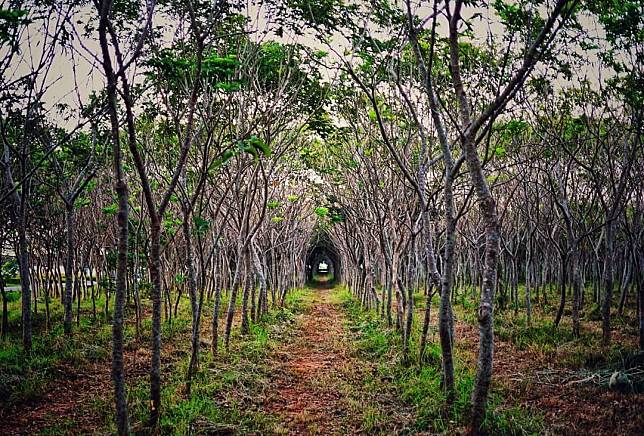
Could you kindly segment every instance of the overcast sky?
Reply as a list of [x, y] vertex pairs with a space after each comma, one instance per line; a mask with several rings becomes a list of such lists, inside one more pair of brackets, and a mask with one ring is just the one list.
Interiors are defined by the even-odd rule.
[[[47, 109], [52, 109], [60, 102], [76, 108], [80, 101], [86, 101], [92, 92], [101, 89], [104, 85], [104, 79], [97, 59], [99, 48], [94, 35], [87, 37], [82, 35], [82, 26], [78, 26], [77, 32], [74, 36], [73, 50], [58, 50], [54, 61], [46, 78], [47, 92], [44, 99]], [[31, 70], [32, 66], [42, 55], [44, 35], [51, 32], [56, 25], [54, 16], [48, 23], [40, 21], [29, 26], [21, 37], [21, 52], [14, 60], [4, 79], [16, 78]], [[297, 42], [318, 49], [326, 49], [325, 45], [318, 40], [314, 32], [305, 30], [304, 35], [295, 35], [287, 31], [281, 38], [270, 32], [272, 28], [265, 17], [266, 9], [248, 2], [244, 11], [250, 19], [250, 27], [252, 38], [259, 40], [275, 39], [289, 43]], [[466, 19], [480, 13], [481, 19], [471, 20], [476, 35], [482, 42], [489, 34], [494, 38], [501, 38], [503, 29], [490, 8], [469, 8], [464, 9], [463, 15]], [[331, 40], [332, 48], [342, 54], [349, 49], [347, 39], [336, 33]], [[589, 77], [595, 82], [601, 74], [594, 65], [588, 65], [584, 71], [575, 71], [577, 77]], [[88, 8], [77, 13], [70, 22], [76, 23], [86, 23], [94, 10]], [[586, 16], [582, 21], [588, 32], [594, 35], [601, 35], [601, 29]], [[163, 25], [167, 30], [165, 37], [170, 41], [176, 26], [157, 17], [154, 24]], [[422, 7], [417, 10], [417, 16], [424, 17], [430, 13], [429, 7]], [[443, 18], [443, 25], [439, 27], [439, 32], [446, 32], [446, 25]], [[53, 110], [49, 117], [60, 120]], [[130, 73], [135, 76], [138, 71], [134, 70]], [[560, 83], [561, 86], [567, 86], [567, 83]], [[590, 61], [597, 59], [591, 56]]]

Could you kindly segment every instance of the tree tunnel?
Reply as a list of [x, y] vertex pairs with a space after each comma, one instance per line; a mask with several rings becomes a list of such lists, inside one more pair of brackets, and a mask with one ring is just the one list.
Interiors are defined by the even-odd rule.
[[307, 250], [306, 267], [306, 278], [308, 286], [321, 287], [332, 286], [338, 283], [341, 278], [341, 265], [340, 256], [335, 246], [329, 237], [325, 232], [316, 232], [310, 242]]

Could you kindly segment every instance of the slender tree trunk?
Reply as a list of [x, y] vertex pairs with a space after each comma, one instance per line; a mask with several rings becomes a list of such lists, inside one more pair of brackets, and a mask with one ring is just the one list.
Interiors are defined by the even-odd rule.
[[452, 352], [453, 342], [453, 320], [451, 303], [451, 299], [454, 277], [454, 262], [456, 227], [456, 220], [454, 211], [454, 207], [452, 185], [452, 174], [451, 157], [445, 155], [447, 169], [446, 173], [444, 193], [446, 212], [445, 210], [446, 236], [444, 252], [445, 258], [443, 264], [443, 272], [441, 280], [441, 293], [439, 317], [439, 331], [443, 362], [443, 380], [447, 403], [449, 406], [453, 403], [455, 395], [454, 365]]
[[[129, 434], [127, 399], [125, 384], [123, 354], [123, 309], [125, 298], [127, 276], [128, 232], [128, 188], [123, 172], [120, 139], [120, 125], [118, 117], [117, 88], [117, 78], [112, 66], [112, 60], [107, 39], [111, 2], [103, 2], [96, 6], [99, 10], [99, 26], [98, 31], [102, 57], [102, 62], [107, 81], [107, 90], [108, 110], [111, 127], [111, 136], [113, 151], [115, 181], [115, 189], [118, 200], [118, 212], [117, 216], [118, 230], [118, 247], [116, 285], [116, 293], [114, 305], [114, 314], [112, 326], [112, 377], [115, 393], [117, 432], [121, 435]], [[106, 288], [106, 320], [109, 297], [109, 289]]]
[[149, 269], [152, 285], [152, 333], [151, 346], [152, 354], [151, 358], [150, 379], [151, 404], [150, 419], [150, 423], [154, 425], [157, 423], [160, 414], [161, 400], [160, 360], [161, 344], [161, 322], [162, 300], [162, 289], [160, 263], [160, 240], [161, 226], [159, 221], [159, 217], [155, 215], [151, 218], [150, 248]]
[[420, 340], [419, 351], [419, 358], [422, 363], [424, 358], [427, 341], [428, 332], [431, 319], [431, 301], [433, 297], [434, 293], [433, 286], [432, 288], [430, 284], [430, 289], [427, 290], [426, 300], [426, 304], [424, 312], [424, 317], [422, 331]]
[[0, 244], [0, 291], [2, 298], [2, 321], [0, 333], [0, 339], [5, 339], [8, 332], [8, 300], [5, 289], [5, 278], [3, 274], [2, 267], [4, 263], [2, 256], [2, 249], [4, 246], [3, 240]]
[[24, 191], [20, 197], [20, 205], [18, 222], [19, 263], [21, 283], [22, 307], [22, 329], [23, 349], [26, 353], [30, 353], [32, 348], [32, 329], [30, 275], [29, 257], [29, 245], [26, 227], [26, 199], [27, 193]]
[[73, 288], [76, 294], [77, 300], [77, 304], [76, 321], [77, 327], [80, 327], [80, 323], [81, 305], [82, 290], [80, 286], [81, 281], [80, 280], [80, 271], [77, 270], [73, 275], [74, 277], [74, 284]]
[[[117, 179], [115, 190], [118, 198], [119, 209], [117, 217], [118, 225], [118, 245], [116, 287], [112, 325], [112, 377], [115, 389], [117, 429], [120, 435], [129, 434], [129, 429], [123, 353], [123, 336], [124, 310], [127, 274], [128, 236], [128, 188], [126, 182], [122, 179]], [[109, 303], [109, 291], [106, 289], [106, 308]], [[120, 167], [120, 162], [116, 163]]]
[[200, 302], [198, 301], [196, 275], [194, 265], [194, 261], [190, 223], [191, 214], [187, 207], [183, 206], [183, 221], [182, 225], [185, 243], [185, 259], [187, 270], [188, 291], [191, 305], [192, 323], [191, 346], [191, 354], [188, 369], [186, 386], [188, 398], [190, 397], [192, 380], [198, 369], [199, 363], [200, 331], [201, 309]]
[[248, 253], [244, 257], [244, 262], [245, 266], [244, 271], [244, 282], [242, 294], [242, 298], [241, 317], [242, 315], [241, 330], [242, 334], [250, 334], [250, 325], [248, 311], [248, 303], [250, 288], [250, 283], [249, 264]]
[[644, 255], [640, 251], [639, 258], [640, 256], [637, 278], [638, 306], [639, 330], [639, 347], [641, 351], [644, 351], [644, 281], [643, 272], [644, 262]]
[[257, 306], [257, 312], [256, 319], [260, 319], [260, 313], [262, 308], [266, 306], [267, 293], [267, 289], [266, 279], [263, 266], [259, 257], [256, 246], [251, 242], [251, 253], [252, 259], [259, 283], [259, 300]]
[[604, 297], [602, 305], [602, 341], [604, 345], [609, 345], [611, 341], [611, 310], [613, 291], [613, 280], [614, 282], [613, 265], [614, 260], [613, 237], [614, 226], [612, 218], [608, 216], [606, 217], [605, 234], [605, 246], [604, 269], [603, 277], [604, 287]]
[[624, 259], [624, 269], [622, 281], [621, 286], [621, 291], [619, 304], [618, 309], [618, 315], [620, 318], [623, 314], [624, 307], [627, 299], [628, 289], [630, 285], [632, 269], [629, 257], [631, 257], [625, 254]]
[[641, 276], [637, 282], [637, 294], [639, 302], [637, 311], [639, 320], [640, 340], [640, 351], [644, 351], [644, 280]]
[[[573, 332], [573, 336], [577, 338], [580, 336], [580, 321], [581, 299], [581, 294], [583, 285], [579, 265], [579, 256], [578, 241], [573, 241], [574, 246], [571, 250], [570, 259], [572, 280], [573, 292], [573, 305], [572, 312]], [[565, 290], [564, 295], [565, 297]]]
[[74, 239], [74, 215], [73, 204], [65, 203], [66, 238], [67, 250], [65, 268], [65, 273], [66, 277], [65, 284], [64, 311], [64, 332], [67, 337], [72, 336], [72, 307], [73, 295], [72, 297], [73, 283]]
[[555, 317], [554, 324], [555, 327], [558, 327], [563, 315], [566, 299], [566, 292], [567, 260], [567, 255], [561, 253], [560, 272], [559, 278], [560, 296], [560, 301], [558, 309]]
[[394, 262], [391, 258], [391, 256], [386, 254], [385, 257], [389, 259], [389, 275], [386, 286], [387, 288], [386, 293], [387, 291], [387, 310], [386, 314], [387, 318], [387, 325], [391, 327], [393, 323], [392, 316], [393, 293], [394, 283], [398, 272], [394, 270]]
[[229, 291], [229, 300], [224, 336], [224, 345], [227, 352], [229, 349], [230, 337], [231, 335], [237, 296], [239, 284], [239, 278], [241, 274], [241, 264], [243, 261], [244, 254], [243, 250], [238, 250], [238, 260], [235, 269], [234, 279], [230, 290]]
[[527, 321], [527, 325], [531, 327], [532, 321], [532, 309], [531, 292], [531, 288], [533, 284], [531, 276], [530, 260], [528, 254], [528, 258], [526, 263], [525, 274], [525, 290], [526, 294], [525, 297]]
[[211, 327], [212, 334], [212, 338], [211, 351], [214, 357], [218, 351], [218, 334], [219, 314], [221, 302], [221, 285], [217, 284], [215, 291], [215, 299], [213, 311], [213, 315]]
[[414, 288], [411, 283], [408, 283], [407, 288], [408, 295], [407, 296], [406, 318], [405, 329], [405, 336], [404, 353], [407, 360], [409, 357], [409, 343], [411, 338], [412, 332], [413, 319], [414, 309], [413, 298]]
[[499, 221], [496, 209], [496, 204], [490, 191], [481, 166], [473, 137], [466, 137], [463, 146], [473, 185], [477, 193], [479, 201], [479, 206], [485, 230], [485, 253], [480, 300], [478, 312], [479, 331], [480, 335], [476, 377], [472, 394], [471, 427], [474, 432], [478, 432], [484, 419], [492, 374], [494, 349], [493, 311], [499, 249]]

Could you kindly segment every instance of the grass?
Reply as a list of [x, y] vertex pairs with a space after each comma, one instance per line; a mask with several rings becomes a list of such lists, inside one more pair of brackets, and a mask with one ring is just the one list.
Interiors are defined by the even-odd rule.
[[[174, 358], [165, 363], [163, 371], [162, 403], [163, 407], [159, 431], [164, 434], [208, 434], [233, 431], [242, 434], [252, 433], [261, 434], [274, 432], [278, 425], [277, 417], [261, 411], [265, 388], [270, 384], [271, 367], [270, 353], [289, 337], [296, 314], [306, 309], [309, 290], [294, 290], [287, 295], [285, 308], [273, 309], [256, 324], [252, 324], [250, 334], [246, 335], [236, 334], [228, 352], [222, 351], [215, 357], [205, 349], [201, 354], [200, 369], [193, 380], [191, 394], [189, 398], [185, 390], [185, 376], [188, 372], [189, 324], [179, 328], [172, 345]], [[145, 378], [131, 388], [128, 393], [131, 419], [134, 429], [142, 429], [148, 416], [149, 385]], [[110, 415], [106, 428], [110, 432], [115, 429]]]
[[[91, 309], [91, 302], [85, 300], [81, 307], [83, 313], [79, 327], [74, 322], [74, 335], [70, 338], [64, 338], [62, 324], [62, 306], [58, 299], [51, 299], [50, 304], [52, 327], [49, 332], [38, 331], [44, 327], [44, 311], [34, 314], [34, 332], [32, 340], [32, 352], [28, 354], [23, 353], [21, 341], [19, 299], [12, 302], [9, 307], [9, 336], [3, 341], [0, 350], [0, 407], [5, 408], [21, 402], [36, 398], [46, 391], [50, 382], [68, 371], [69, 367], [81, 369], [91, 363], [105, 360], [109, 354], [111, 335], [111, 327], [98, 316], [95, 322], [91, 321], [87, 314]], [[126, 339], [133, 338], [133, 330], [129, 329], [126, 333]], [[99, 297], [97, 304], [102, 302]]]
[[[456, 396], [453, 406], [446, 410], [445, 394], [441, 386], [441, 374], [440, 347], [435, 343], [428, 343], [427, 358], [423, 364], [403, 362], [400, 334], [382, 322], [374, 311], [364, 311], [346, 288], [338, 288], [334, 298], [343, 307], [348, 319], [347, 327], [353, 338], [353, 352], [364, 365], [373, 365], [372, 375], [363, 377], [353, 396], [369, 397], [369, 393], [386, 392], [389, 386], [393, 387], [392, 395], [404, 404], [385, 416], [380, 408], [368, 403], [362, 410], [363, 429], [368, 432], [382, 432], [387, 426], [387, 420], [403, 421], [402, 417], [396, 416], [397, 409], [411, 410], [413, 415], [409, 420], [407, 431], [412, 432], [450, 433], [464, 431], [467, 423], [470, 400], [474, 379], [474, 370], [466, 365], [461, 351], [457, 349], [455, 355]], [[544, 430], [543, 416], [520, 407], [504, 408], [502, 402], [505, 392], [498, 389], [492, 392], [484, 427], [487, 432], [498, 434], [538, 434]], [[415, 325], [414, 336], [418, 339], [420, 326]], [[412, 340], [412, 355], [417, 353], [416, 344]]]
[[[274, 308], [257, 323], [251, 323], [251, 334], [243, 335], [235, 328], [230, 350], [213, 357], [206, 345], [202, 347], [200, 366], [192, 385], [192, 395], [188, 398], [185, 392], [185, 385], [190, 345], [190, 311], [187, 295], [181, 298], [177, 317], [173, 317], [172, 323], [162, 321], [162, 413], [160, 423], [160, 432], [171, 434], [210, 433], [232, 428], [242, 432], [264, 432], [274, 428], [276, 419], [259, 411], [259, 404], [270, 377], [271, 366], [268, 357], [272, 350], [291, 333], [295, 315], [306, 309], [311, 294], [306, 288], [289, 291], [284, 308]], [[111, 343], [111, 324], [103, 318], [102, 309], [104, 301], [102, 296], [97, 298], [97, 320], [91, 320], [91, 301], [82, 301], [80, 327], [75, 326], [72, 338], [65, 338], [62, 329], [62, 306], [57, 298], [50, 299], [52, 329], [48, 332], [44, 331], [44, 303], [39, 300], [39, 312], [34, 317], [33, 350], [28, 356], [22, 352], [20, 324], [20, 299], [11, 302], [9, 308], [10, 333], [0, 348], [0, 407], [6, 408], [39, 398], [68, 373], [83, 373], [90, 363], [102, 365], [109, 371]], [[131, 424], [135, 430], [142, 430], [149, 413], [149, 383], [147, 372], [128, 377], [128, 400]], [[115, 432], [110, 383], [104, 396], [94, 398], [82, 405], [95, 420], [94, 426], [108, 432]], [[152, 323], [147, 315], [143, 318], [140, 340], [135, 337], [134, 315], [131, 311], [126, 317], [125, 336], [125, 349], [134, 351], [139, 349], [148, 350]], [[45, 434], [68, 434], [79, 427], [73, 419], [62, 420], [54, 416]], [[203, 308], [202, 337], [208, 337], [213, 303], [209, 303]], [[228, 305], [228, 295], [222, 295], [221, 314]], [[144, 312], [150, 311], [146, 304]]]
[[[234, 330], [230, 350], [213, 357], [206, 346], [202, 348], [200, 368], [193, 381], [191, 397], [186, 394], [185, 386], [190, 344], [190, 314], [187, 296], [181, 298], [178, 315], [172, 323], [162, 322], [162, 401], [163, 407], [159, 429], [162, 433], [181, 434], [229, 432], [263, 434], [281, 431], [279, 418], [263, 411], [267, 400], [265, 392], [271, 381], [272, 367], [271, 352], [292, 338], [295, 317], [316, 302], [314, 293], [306, 289], [296, 289], [287, 294], [285, 308], [276, 308], [251, 327], [250, 335], [241, 335], [239, 329]], [[374, 311], [364, 311], [346, 288], [337, 286], [331, 298], [333, 303], [341, 306], [347, 317], [346, 329], [350, 340], [351, 355], [359, 363], [351, 366], [340, 386], [348, 400], [350, 413], [360, 422], [360, 429], [369, 434], [414, 433], [420, 432], [453, 433], [464, 431], [467, 425], [470, 398], [474, 381], [472, 351], [457, 341], [455, 350], [456, 398], [452, 408], [446, 409], [441, 380], [441, 351], [432, 330], [423, 363], [404, 361], [400, 333], [388, 327]], [[39, 312], [35, 319], [33, 352], [29, 355], [22, 354], [20, 342], [20, 300], [10, 302], [10, 334], [0, 348], [0, 406], [7, 407], [42, 396], [52, 383], [65, 378], [68, 372], [81, 373], [88, 365], [101, 364], [109, 367], [112, 328], [103, 315], [104, 296], [97, 298], [97, 320], [91, 320], [91, 301], [82, 301], [81, 323], [69, 340], [62, 333], [62, 307], [58, 299], [51, 299], [52, 330], [44, 332], [44, 305], [39, 300]], [[596, 324], [584, 319], [581, 338], [572, 338], [569, 316], [556, 329], [552, 323], [552, 310], [535, 306], [531, 325], [523, 313], [515, 314], [513, 308], [495, 312], [495, 330], [498, 340], [510, 343], [519, 350], [526, 350], [539, 359], [554, 359], [567, 368], [618, 367], [633, 351], [626, 345], [601, 346]], [[484, 424], [485, 430], [495, 434], [537, 434], [547, 430], [544, 418], [538, 411], [509, 404], [510, 392], [496, 382], [490, 396], [488, 411]], [[149, 411], [149, 385], [147, 373], [128, 377], [128, 394], [131, 422], [134, 430], [144, 430]], [[93, 398], [84, 405], [103, 432], [114, 432], [112, 396], [110, 391], [102, 398]], [[151, 331], [149, 316], [144, 316], [140, 341], [135, 337], [134, 314], [129, 313], [125, 330], [126, 351], [147, 350]], [[475, 325], [476, 302], [463, 292], [458, 297], [454, 308], [456, 319]], [[70, 433], [79, 427], [73, 419], [62, 420], [52, 417], [56, 424], [47, 430], [48, 434]], [[422, 316], [415, 316], [411, 342], [411, 356], [417, 356]], [[212, 302], [203, 309], [203, 337], [208, 338]], [[426, 299], [417, 293], [413, 298], [419, 315]], [[432, 316], [435, 323], [438, 296], [434, 296]], [[228, 297], [224, 294], [221, 307], [222, 313], [226, 310]]]
[[[376, 373], [371, 378], [365, 377], [361, 395], [369, 391], [383, 391], [392, 380], [396, 388], [393, 396], [404, 401], [402, 408], [413, 411], [409, 432], [424, 431], [450, 433], [466, 431], [469, 403], [475, 376], [475, 355], [479, 339], [471, 331], [455, 343], [455, 366], [457, 385], [456, 401], [449, 411], [445, 409], [445, 398], [441, 386], [441, 352], [435, 327], [430, 325], [429, 342], [424, 364], [405, 362], [402, 355], [401, 334], [388, 326], [373, 312], [365, 312], [347, 289], [339, 289], [336, 294], [337, 304], [342, 304], [349, 317], [348, 328], [355, 340], [353, 346], [356, 354], [366, 365], [373, 360]], [[546, 368], [551, 366], [548, 362], [556, 362], [556, 368], [568, 373], [579, 370], [584, 373], [594, 370], [609, 374], [615, 370], [623, 370], [637, 353], [636, 344], [637, 332], [635, 328], [637, 320], [632, 307], [627, 307], [623, 317], [613, 317], [614, 336], [612, 345], [608, 347], [601, 345], [601, 317], [597, 316], [597, 306], [587, 300], [581, 315], [581, 334], [579, 338], [573, 338], [569, 298], [560, 326], [554, 326], [553, 321], [559, 302], [556, 288], [547, 295], [549, 303], [543, 305], [543, 292], [538, 303], [533, 299], [532, 320], [528, 323], [524, 303], [525, 287], [521, 285], [519, 289], [519, 307], [517, 312], [511, 303], [504, 309], [495, 308], [495, 332], [497, 343], [503, 342], [512, 346], [506, 349], [505, 363], [512, 372], [512, 350], [521, 351], [524, 357]], [[490, 396], [488, 411], [484, 424], [485, 430], [495, 434], [533, 434], [548, 431], [544, 415], [532, 406], [521, 406], [531, 404], [530, 388], [518, 391], [502, 377], [495, 381]], [[456, 320], [478, 328], [476, 295], [469, 289], [455, 291], [453, 307]], [[415, 292], [414, 299], [416, 314], [410, 343], [412, 356], [417, 356], [425, 296]], [[387, 423], [374, 418], [368, 408], [364, 415], [365, 425], [387, 428]], [[432, 312], [433, 322], [435, 326], [439, 296], [434, 296]], [[393, 409], [388, 419], [401, 421]], [[586, 298], [591, 298], [592, 290], [588, 289]], [[521, 364], [517, 361], [517, 371], [521, 370]]]
[[[559, 303], [559, 292], [556, 285], [551, 293], [542, 287], [540, 304], [533, 300], [531, 323], [528, 323], [525, 305], [525, 286], [521, 283], [518, 287], [519, 303], [518, 311], [510, 302], [504, 310], [495, 307], [495, 334], [498, 340], [508, 342], [520, 350], [527, 350], [542, 359], [556, 359], [565, 366], [573, 369], [582, 368], [592, 368], [605, 365], [618, 367], [624, 356], [632, 354], [637, 351], [635, 345], [637, 317], [632, 308], [627, 307], [622, 317], [613, 316], [611, 321], [614, 329], [631, 336], [633, 341], [614, 340], [610, 347], [602, 346], [601, 341], [601, 316], [598, 304], [588, 301], [593, 295], [592, 287], [588, 286], [586, 290], [587, 301], [581, 311], [581, 333], [579, 338], [573, 337], [570, 307], [572, 303], [568, 295], [563, 316], [559, 326], [554, 326], [554, 319]], [[472, 299], [470, 292], [460, 291], [454, 310], [457, 318], [476, 326], [478, 322], [476, 318], [476, 301]], [[547, 292], [548, 305], [543, 304], [543, 292]]]

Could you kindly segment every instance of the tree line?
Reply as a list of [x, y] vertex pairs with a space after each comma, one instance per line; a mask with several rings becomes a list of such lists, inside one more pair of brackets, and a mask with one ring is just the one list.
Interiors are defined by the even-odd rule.
[[[192, 318], [191, 352], [186, 379], [187, 392], [200, 364], [202, 322], [210, 322], [210, 353], [229, 348], [235, 318], [244, 333], [273, 306], [283, 306], [288, 289], [305, 286], [307, 253], [316, 237], [328, 238], [340, 255], [342, 280], [367, 309], [373, 309], [401, 333], [405, 360], [423, 362], [436, 297], [446, 403], [455, 401], [453, 303], [473, 298], [480, 336], [476, 381], [472, 392], [470, 429], [476, 433], [483, 423], [493, 370], [495, 310], [523, 313], [529, 326], [535, 307], [551, 308], [553, 325], [580, 335], [587, 319], [601, 319], [603, 344], [610, 345], [613, 317], [631, 313], [637, 320], [640, 348], [644, 348], [644, 260], [641, 62], [641, 4], [571, 1], [474, 4], [459, 2], [396, 3], [290, 2], [268, 1], [253, 5], [266, 22], [258, 26], [240, 2], [138, 2], [102, 0], [79, 6], [74, 2], [40, 2], [0, 8], [2, 91], [0, 134], [3, 141], [0, 239], [3, 336], [10, 334], [6, 282], [19, 277], [21, 306], [21, 341], [26, 354], [32, 349], [33, 315], [44, 311], [43, 335], [56, 328], [49, 309], [54, 298], [62, 302], [64, 335], [71, 337], [81, 321], [81, 301], [91, 301], [91, 322], [102, 319], [112, 324], [112, 372], [118, 433], [129, 433], [123, 353], [124, 323], [133, 319], [138, 337], [144, 319], [151, 319], [150, 425], [157, 425], [161, 411], [161, 325], [175, 318], [180, 300], [187, 295]], [[96, 89], [83, 89], [81, 68], [102, 80]], [[426, 301], [421, 316], [414, 308], [416, 292]], [[74, 84], [68, 96], [58, 93], [63, 79]], [[587, 23], [599, 25], [606, 34], [593, 37]], [[413, 338], [413, 323], [422, 323], [420, 338]], [[283, 35], [299, 35], [311, 43], [299, 43]], [[68, 70], [56, 75], [62, 57]]]

